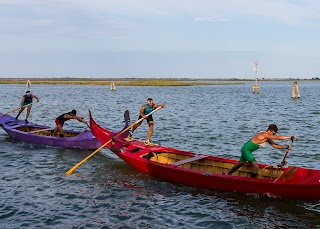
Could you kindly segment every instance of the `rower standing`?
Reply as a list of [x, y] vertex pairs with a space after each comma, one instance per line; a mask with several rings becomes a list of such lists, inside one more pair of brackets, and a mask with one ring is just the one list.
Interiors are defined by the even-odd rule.
[[[154, 124], [152, 115], [148, 115], [150, 116], [146, 117], [147, 113], [148, 114], [158, 107], [164, 107], [164, 103], [160, 104], [154, 104], [152, 98], [148, 98], [147, 100], [147, 104], [143, 105], [142, 106], [140, 110], [138, 120], [142, 118], [146, 118], [149, 126], [149, 129], [147, 139], [145, 142], [146, 145], [153, 145], [155, 144], [150, 141], [153, 131]], [[143, 120], [133, 126], [132, 130], [129, 132], [128, 139], [131, 139], [134, 131], [140, 126]]]
[[19, 119], [18, 118], [23, 111], [24, 111], [25, 107], [27, 107], [27, 110], [25, 122], [28, 123], [28, 118], [30, 114], [32, 106], [33, 100], [34, 97], [39, 103], [39, 98], [35, 95], [34, 95], [28, 90], [24, 96], [22, 96], [21, 102], [20, 109], [15, 119]]

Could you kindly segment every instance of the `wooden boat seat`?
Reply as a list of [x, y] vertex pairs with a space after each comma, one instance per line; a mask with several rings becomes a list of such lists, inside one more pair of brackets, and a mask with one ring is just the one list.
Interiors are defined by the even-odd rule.
[[11, 127], [16, 125], [20, 125], [15, 121], [10, 120], [5, 122], [4, 123], [4, 124], [10, 126]]
[[194, 161], [202, 159], [208, 157], [207, 155], [199, 155], [194, 157], [193, 157], [178, 161], [171, 164], [172, 165], [178, 166], [184, 164]]

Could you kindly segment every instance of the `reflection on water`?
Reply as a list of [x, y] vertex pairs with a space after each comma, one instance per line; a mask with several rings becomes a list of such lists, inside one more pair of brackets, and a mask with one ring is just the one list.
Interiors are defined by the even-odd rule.
[[[65, 176], [64, 172], [89, 155], [92, 151], [72, 149], [61, 149], [19, 142], [10, 139], [4, 131], [0, 131], [1, 148], [0, 153], [1, 192], [0, 221], [1, 228], [87, 228], [116, 227], [139, 228], [320, 228], [320, 201], [305, 201], [282, 200], [261, 196], [200, 189], [163, 181], [138, 172], [104, 149], [78, 168], [73, 176]], [[291, 100], [291, 82], [277, 82], [273, 83], [261, 83], [261, 93], [257, 95], [251, 92], [251, 84], [239, 85], [187, 87], [117, 87], [117, 91], [110, 91], [109, 87], [95, 86], [33, 85], [32, 91], [39, 97], [41, 102], [33, 106], [29, 121], [54, 126], [54, 118], [64, 112], [76, 109], [80, 115], [88, 119], [88, 109], [91, 110], [96, 121], [103, 126], [116, 131], [123, 127], [123, 112], [129, 108], [132, 121], [136, 120], [140, 109], [148, 97], [152, 97], [156, 103], [164, 102], [167, 106], [154, 114], [155, 126], [153, 140], [164, 145], [194, 152], [231, 158], [239, 158], [241, 146], [258, 131], [265, 130], [271, 122], [279, 126], [279, 134], [290, 135], [297, 135], [298, 139], [287, 157], [288, 164], [320, 169], [319, 160], [319, 95], [320, 84], [299, 82], [301, 96], [299, 100]], [[1, 113], [18, 106], [25, 89], [23, 85], [0, 85], [1, 90], [6, 92], [1, 101]], [[276, 165], [281, 161], [285, 152], [268, 147], [257, 151], [255, 155], [259, 162]], [[148, 128], [145, 121], [134, 134], [138, 138], [146, 138]], [[64, 128], [83, 130], [87, 126], [75, 121], [68, 121]]]

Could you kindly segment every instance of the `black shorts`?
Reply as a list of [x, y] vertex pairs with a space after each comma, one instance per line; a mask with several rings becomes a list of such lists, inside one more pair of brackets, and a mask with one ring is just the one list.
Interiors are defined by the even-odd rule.
[[[152, 115], [150, 115], [146, 118], [147, 122], [149, 122], [153, 121], [153, 119]], [[139, 120], [143, 117], [139, 116], [138, 120]], [[141, 123], [143, 121], [142, 119]]]

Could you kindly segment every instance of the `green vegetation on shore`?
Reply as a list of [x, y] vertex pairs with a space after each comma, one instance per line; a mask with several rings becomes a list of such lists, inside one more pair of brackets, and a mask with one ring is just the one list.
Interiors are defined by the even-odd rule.
[[[244, 82], [236, 81], [225, 81], [203, 80], [177, 79], [94, 79], [72, 78], [36, 78], [34, 79], [30, 78], [31, 84], [43, 84], [58, 85], [56, 84], [69, 85], [110, 85], [113, 80], [117, 86], [185, 86], [208, 85], [215, 85], [236, 84], [244, 84]], [[15, 79], [11, 79], [5, 78], [7, 79], [0, 80], [0, 84], [26, 84], [27, 80], [23, 78]]]
[[[114, 81], [116, 86], [188, 86], [211, 85], [223, 85], [244, 84], [247, 82], [254, 82], [255, 79], [239, 79], [235, 78], [231, 79], [222, 79], [200, 78], [30, 78], [31, 84], [39, 84], [62, 85], [103, 85], [110, 86], [111, 82]], [[267, 81], [271, 82], [276, 81], [287, 81], [291, 82], [296, 81], [302, 82], [303, 81], [320, 82], [319, 78], [305, 79], [284, 78], [286, 79], [279, 78], [271, 79], [262, 78], [257, 80], [260, 82]], [[28, 78], [0, 78], [0, 84], [26, 84]]]

